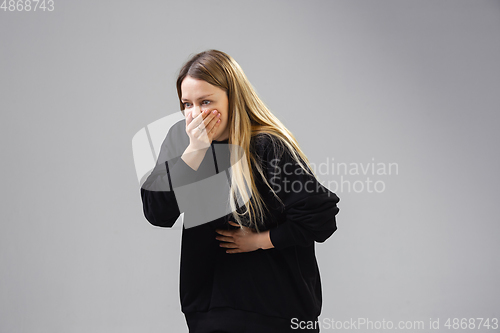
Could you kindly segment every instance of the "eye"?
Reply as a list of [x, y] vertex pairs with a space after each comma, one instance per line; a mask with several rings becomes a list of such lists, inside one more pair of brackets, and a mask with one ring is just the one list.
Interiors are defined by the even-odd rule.
[[185, 108], [188, 108], [192, 105], [188, 102], [184, 102], [183, 104]]
[[204, 100], [203, 102], [202, 100], [202, 104], [207, 105], [211, 103], [212, 102], [208, 100]]

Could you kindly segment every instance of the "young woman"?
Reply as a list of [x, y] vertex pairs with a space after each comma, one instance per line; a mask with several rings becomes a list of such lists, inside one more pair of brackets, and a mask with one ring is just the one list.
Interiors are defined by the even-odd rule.
[[172, 126], [162, 146], [156, 166], [141, 187], [144, 215], [152, 225], [170, 228], [184, 211], [180, 269], [180, 289], [181, 309], [185, 316], [190, 333], [224, 332], [271, 333], [288, 332], [319, 332], [319, 319], [322, 303], [321, 281], [315, 254], [315, 242], [323, 242], [335, 232], [339, 198], [319, 183], [308, 161], [293, 135], [269, 110], [259, 98], [236, 61], [222, 51], [210, 50], [195, 55], [182, 67], [177, 80], [177, 89], [182, 112], [186, 118]]

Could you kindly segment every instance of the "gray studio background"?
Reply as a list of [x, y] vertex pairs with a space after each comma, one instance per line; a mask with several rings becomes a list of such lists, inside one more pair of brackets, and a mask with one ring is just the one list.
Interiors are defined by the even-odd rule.
[[[0, 12], [1, 204], [0, 255], [0, 332], [78, 332], [187, 332], [180, 306], [178, 290], [180, 231], [153, 227], [144, 217], [132, 152], [132, 136], [143, 127], [179, 110], [175, 86], [176, 73], [192, 54], [211, 48], [222, 49], [237, 60], [263, 100], [295, 135], [311, 162], [398, 163], [398, 174], [368, 176], [385, 184], [383, 193], [336, 191], [340, 199], [337, 231], [325, 243], [316, 245], [323, 289], [322, 317], [345, 321], [364, 317], [372, 321], [440, 320], [441, 330], [447, 318], [500, 318], [499, 267], [499, 178], [500, 34], [500, 1], [86, 1], [55, 1], [54, 12]], [[339, 181], [341, 176], [331, 173], [320, 175], [322, 183]], [[349, 181], [366, 180], [364, 175], [345, 175]]]

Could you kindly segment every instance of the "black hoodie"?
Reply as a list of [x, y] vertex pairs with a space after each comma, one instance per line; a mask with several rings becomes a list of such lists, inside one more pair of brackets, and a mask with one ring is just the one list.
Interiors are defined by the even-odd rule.
[[[254, 180], [267, 208], [263, 226], [259, 226], [260, 230], [270, 230], [270, 238], [274, 248], [249, 252], [228, 254], [226, 248], [220, 247], [215, 229], [235, 229], [227, 221], [234, 221], [230, 213], [203, 223], [189, 224], [194, 220], [199, 221], [204, 209], [196, 209], [207, 204], [218, 205], [227, 201], [227, 196], [213, 195], [213, 193], [224, 193], [227, 183], [208, 196], [192, 188], [200, 179], [218, 176], [218, 183], [230, 182], [228, 170], [230, 166], [228, 140], [212, 142], [200, 166], [195, 172], [180, 157], [190, 142], [185, 130], [186, 123], [183, 119], [171, 127], [162, 145], [157, 164], [140, 189], [145, 217], [153, 225], [160, 227], [171, 227], [184, 211], [180, 268], [180, 292], [181, 308], [186, 317], [190, 332], [202, 332], [216, 326], [222, 329], [231, 321], [243, 323], [255, 325], [269, 320], [279, 324], [283, 329], [273, 328], [268, 331], [278, 332], [297, 331], [290, 329], [292, 321], [317, 321], [321, 311], [322, 301], [321, 281], [315, 254], [315, 242], [324, 242], [337, 230], [336, 220], [338, 197], [319, 183], [314, 177], [306, 174], [294, 161], [290, 152], [284, 146], [280, 149], [273, 145], [268, 135], [260, 134], [251, 138], [251, 153], [257, 157], [267, 180], [276, 192], [284, 205], [278, 201], [252, 165]], [[236, 326], [227, 326], [227, 330], [237, 331]], [[255, 328], [260, 332], [266, 331]]]

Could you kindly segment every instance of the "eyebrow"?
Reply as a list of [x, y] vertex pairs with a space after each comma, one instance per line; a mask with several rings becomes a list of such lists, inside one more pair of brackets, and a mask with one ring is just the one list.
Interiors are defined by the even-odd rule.
[[[210, 96], [214, 94], [213, 93], [211, 94], [205, 95], [198, 98], [198, 100], [200, 100]], [[188, 99], [182, 98], [181, 101], [188, 101]]]

